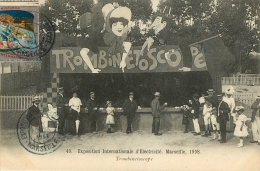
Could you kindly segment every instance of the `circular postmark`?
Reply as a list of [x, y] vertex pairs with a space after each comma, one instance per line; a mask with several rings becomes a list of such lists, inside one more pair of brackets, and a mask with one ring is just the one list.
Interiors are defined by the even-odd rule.
[[[23, 112], [18, 121], [17, 126], [17, 136], [20, 143], [27, 151], [33, 154], [42, 155], [48, 154], [53, 152], [57, 150], [62, 144], [63, 141], [62, 141], [61, 137], [57, 134], [56, 129], [52, 130], [49, 130], [45, 128], [41, 129], [39, 126], [37, 127], [32, 126], [28, 121], [26, 116], [28, 111], [24, 111], [26, 112]], [[55, 123], [51, 121], [49, 122], [54, 125], [57, 123]], [[44, 126], [44, 123], [40, 125]]]
[[55, 29], [52, 23], [47, 16], [38, 12], [32, 11], [19, 11], [19, 10], [15, 13], [13, 13], [13, 18], [15, 19], [15, 23], [7, 25], [10, 33], [7, 38], [9, 43], [7, 45], [11, 52], [19, 58], [22, 59], [36, 60], [46, 55], [50, 50], [54, 44], [55, 40]]

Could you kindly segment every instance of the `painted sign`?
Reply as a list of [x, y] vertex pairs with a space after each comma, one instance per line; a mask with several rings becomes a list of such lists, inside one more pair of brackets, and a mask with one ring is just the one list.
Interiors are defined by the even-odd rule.
[[201, 44], [192, 44], [194, 45], [190, 45], [190, 49], [192, 56], [192, 66], [191, 70], [194, 71], [206, 71], [208, 70], [207, 67], [205, 55], [203, 47], [202, 48]]
[[[146, 51], [140, 56], [141, 47], [137, 46], [131, 48], [126, 58], [126, 62], [125, 73], [131, 73], [154, 72], [180, 72], [180, 70], [183, 66], [183, 57], [180, 48], [177, 46], [171, 45], [173, 46], [162, 46], [152, 47], [148, 52]], [[88, 66], [84, 61], [80, 54], [81, 48], [75, 47], [71, 47], [69, 48], [63, 48], [55, 49], [51, 50], [50, 56], [50, 67], [51, 73], [92, 73]], [[122, 53], [117, 53], [116, 55], [112, 55], [107, 52], [108, 47], [99, 47], [99, 54], [94, 54], [90, 52], [89, 53], [90, 60], [94, 68], [99, 69], [101, 73], [122, 73], [122, 69], [120, 69], [120, 63], [122, 59]]]

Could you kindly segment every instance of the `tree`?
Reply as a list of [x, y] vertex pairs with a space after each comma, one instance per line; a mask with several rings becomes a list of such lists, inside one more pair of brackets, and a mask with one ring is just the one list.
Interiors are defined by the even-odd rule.
[[259, 37], [257, 32], [258, 28], [252, 25], [260, 21], [257, 20], [257, 11], [258, 7], [257, 6], [258, 2], [255, 0], [246, 1], [248, 0], [235, 0], [231, 1], [219, 0], [215, 10], [207, 21], [207, 25], [209, 30], [213, 34], [221, 34], [223, 40], [225, 44], [231, 52], [236, 58], [236, 66], [237, 64], [236, 70], [242, 72], [240, 71], [246, 70], [249, 57], [249, 53], [252, 51], [256, 51], [258, 47], [259, 41]]

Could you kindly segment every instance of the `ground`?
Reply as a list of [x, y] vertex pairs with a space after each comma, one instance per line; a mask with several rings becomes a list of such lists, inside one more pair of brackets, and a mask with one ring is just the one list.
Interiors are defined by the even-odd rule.
[[[221, 145], [218, 140], [213, 140], [212, 137], [207, 137], [195, 136], [190, 133], [185, 134], [180, 131], [173, 131], [163, 132], [163, 136], [155, 136], [149, 132], [134, 132], [129, 135], [121, 131], [111, 134], [104, 132], [99, 132], [96, 134], [90, 133], [79, 136], [66, 135], [63, 139], [63, 144], [58, 150], [50, 154], [44, 155], [38, 155], [32, 154], [25, 150], [19, 143], [15, 129], [1, 130], [1, 169], [24, 169], [29, 166], [32, 169], [58, 169], [67, 170], [71, 169], [76, 170], [80, 169], [87, 170], [176, 170], [189, 170], [193, 169], [198, 170], [224, 170], [234, 171], [243, 170], [251, 170], [260, 171], [260, 145], [250, 143], [251, 135], [244, 140], [244, 147], [238, 149], [235, 145], [239, 142], [239, 138], [233, 136], [233, 133], [227, 133], [227, 143]], [[114, 150], [120, 149], [127, 150], [133, 150], [135, 154], [111, 154], [103, 153], [103, 149]], [[123, 161], [120, 159], [128, 157], [150, 158], [150, 162], [144, 161]], [[161, 150], [163, 154], [140, 154], [140, 149], [149, 150]], [[100, 150], [101, 153], [78, 153], [78, 149], [83, 150]], [[181, 150], [183, 154], [167, 154], [166, 149], [171, 150]], [[69, 148], [72, 153], [66, 153]], [[138, 155], [135, 151], [139, 149]], [[194, 150], [192, 155], [190, 150]]]

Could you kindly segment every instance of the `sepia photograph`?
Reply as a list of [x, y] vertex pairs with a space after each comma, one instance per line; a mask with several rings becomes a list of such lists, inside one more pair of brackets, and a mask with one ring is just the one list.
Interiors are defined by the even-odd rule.
[[260, 0], [0, 0], [0, 163], [0, 170], [75, 170], [98, 171], [250, 171], [260, 171], [260, 165], [260, 26]]

